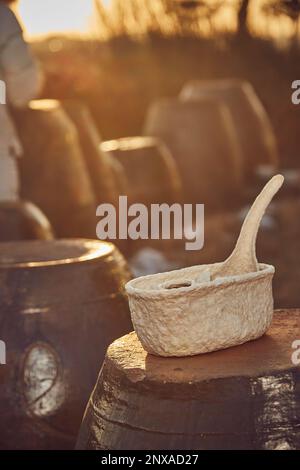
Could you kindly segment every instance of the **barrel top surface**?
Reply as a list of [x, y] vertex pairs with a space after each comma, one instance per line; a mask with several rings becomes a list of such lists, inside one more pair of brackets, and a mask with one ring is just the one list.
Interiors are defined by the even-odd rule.
[[211, 353], [203, 354], [191, 357], [179, 358], [166, 358], [154, 356], [146, 352], [134, 332], [120, 338], [109, 347], [106, 360], [122, 372], [133, 382], [145, 380], [168, 383], [194, 383], [224, 378], [237, 377], [257, 377], [269, 374], [275, 374], [281, 371], [295, 369], [291, 357], [293, 352], [292, 343], [296, 340], [300, 340], [300, 309], [275, 311], [272, 324], [266, 335], [259, 339], [242, 345]]
[[0, 243], [0, 269], [4, 268], [37, 267], [65, 264], [77, 263], [101, 258], [105, 258], [113, 252], [114, 248], [113, 244], [94, 240], [82, 239], [71, 239], [63, 240], [56, 240], [42, 241], [36, 240], [32, 241], [10, 242]]

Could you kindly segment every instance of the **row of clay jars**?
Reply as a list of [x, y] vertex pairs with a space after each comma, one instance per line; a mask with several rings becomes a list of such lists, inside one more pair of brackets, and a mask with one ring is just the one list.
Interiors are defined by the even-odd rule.
[[58, 241], [32, 241], [0, 244], [0, 325], [1, 339], [6, 345], [7, 364], [0, 367], [0, 449], [69, 449], [73, 448], [86, 403], [94, 385], [107, 347], [113, 340], [132, 329], [127, 300], [124, 291], [124, 285], [130, 278], [130, 273], [122, 256], [112, 244], [88, 240], [62, 240]]
[[[60, 103], [53, 100], [32, 101], [28, 109], [18, 112], [15, 116], [25, 153], [21, 163], [22, 189], [24, 197], [29, 198], [37, 204], [49, 218], [58, 237], [87, 236], [94, 239], [96, 235], [96, 205], [103, 203], [111, 203], [117, 208], [120, 195], [127, 195], [129, 204], [140, 202], [148, 206], [152, 203], [170, 203], [182, 201], [181, 180], [174, 160], [167, 148], [159, 139], [143, 137], [122, 139], [101, 143], [101, 139], [88, 110], [83, 104], [72, 101]], [[120, 240], [113, 240], [123, 252], [128, 251], [128, 242]]]
[[235, 207], [242, 202], [244, 186], [248, 184], [258, 165], [267, 164], [276, 169], [278, 162], [278, 154], [275, 137], [268, 117], [259, 99], [249, 83], [238, 80], [219, 80], [207, 82], [191, 82], [185, 86], [179, 98], [163, 99], [153, 104], [148, 113], [144, 129], [144, 134], [161, 138], [170, 149], [178, 165], [187, 199], [204, 203], [208, 209], [217, 209]]
[[[229, 81], [193, 82], [185, 86], [180, 99], [163, 100], [153, 105], [146, 119], [145, 134], [162, 138], [172, 152], [171, 156], [158, 140], [144, 139], [121, 139], [106, 143], [99, 149], [101, 139], [87, 108], [81, 104], [43, 100], [32, 102], [27, 109], [14, 113], [26, 157], [21, 161], [23, 197], [38, 205], [50, 220], [57, 236], [95, 236], [95, 206], [102, 202], [116, 203], [122, 191], [137, 202], [178, 200], [182, 178], [186, 196], [206, 204], [207, 208], [228, 208], [241, 203], [245, 177], [256, 164], [267, 163], [276, 166], [277, 161], [276, 144], [268, 118], [258, 98], [250, 85], [241, 81]], [[176, 158], [179, 172], [172, 157]], [[108, 161], [107, 154], [113, 157]]]
[[[259, 165], [267, 165], [275, 171], [278, 163], [278, 154], [275, 137], [268, 117], [258, 97], [250, 84], [241, 80], [219, 80], [207, 82], [191, 82], [184, 87], [179, 99], [163, 99], [152, 105], [147, 116], [144, 131], [147, 136], [155, 136], [157, 139], [135, 138], [119, 139], [101, 144], [101, 151], [113, 157], [115, 170], [123, 168], [123, 179], [120, 186], [133, 202], [168, 202], [176, 196], [178, 202], [180, 178], [183, 180], [185, 199], [205, 203], [207, 210], [236, 207], [243, 203], [244, 190]], [[164, 141], [171, 153], [168, 158], [166, 154], [167, 150], [160, 141]]]

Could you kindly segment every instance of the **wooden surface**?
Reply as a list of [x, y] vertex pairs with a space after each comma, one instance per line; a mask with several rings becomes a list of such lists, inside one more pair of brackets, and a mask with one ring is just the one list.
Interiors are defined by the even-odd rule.
[[292, 342], [300, 337], [300, 310], [275, 311], [272, 327], [266, 335], [260, 339], [240, 346], [217, 352], [186, 358], [160, 358], [145, 353], [134, 332], [113, 343], [108, 350], [103, 369], [88, 406], [79, 437], [77, 447], [91, 449], [254, 449], [300, 448], [300, 367], [292, 364]]
[[109, 347], [107, 357], [110, 364], [119, 369], [131, 380], [135, 381], [137, 376], [150, 381], [180, 383], [201, 382], [213, 379], [244, 376], [253, 377], [290, 369], [292, 352], [291, 345], [295, 339], [300, 339], [300, 309], [291, 311], [277, 311], [274, 317], [273, 323], [268, 333], [258, 340], [249, 342], [243, 345], [208, 354], [199, 355], [187, 358], [164, 358], [151, 355], [146, 353], [134, 332], [117, 340]]

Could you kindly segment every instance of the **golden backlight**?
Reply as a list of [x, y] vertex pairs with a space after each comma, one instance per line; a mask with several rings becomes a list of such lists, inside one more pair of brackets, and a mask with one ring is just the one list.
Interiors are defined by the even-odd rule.
[[84, 33], [88, 31], [93, 11], [93, 0], [19, 0], [19, 14], [26, 32], [28, 36], [44, 35], [63, 32], [72, 34], [80, 33]]
[[[106, 35], [95, 19], [94, 0], [19, 0], [19, 16], [26, 32], [29, 37], [59, 33], [72, 34], [94, 34], [104, 37], [110, 37], [110, 31]], [[171, 18], [159, 13], [162, 7], [161, 0], [141, 0], [135, 4], [126, 0], [122, 1], [104, 0], [95, 0], [105, 7], [112, 6], [108, 11], [109, 20], [112, 24], [112, 30], [118, 30], [118, 21], [120, 21], [120, 8], [122, 21], [126, 23], [126, 31], [130, 34], [142, 34], [147, 27], [146, 23], [149, 22], [149, 4], [153, 12], [157, 11], [160, 23], [165, 23], [161, 29], [167, 34], [169, 25], [172, 31]], [[271, 0], [252, 0], [249, 5], [249, 29], [254, 36], [269, 37], [279, 40], [289, 38], [295, 34], [295, 26], [290, 18], [286, 15], [276, 16], [267, 15], [263, 8]], [[231, 32], [236, 29], [239, 0], [224, 0], [221, 10], [214, 16], [213, 22], [209, 22], [204, 18], [198, 25], [200, 33], [205, 36], [210, 36], [218, 32]], [[207, 5], [217, 3], [217, 0], [205, 0]], [[132, 8], [127, 8], [130, 4], [135, 5], [135, 12], [132, 14]], [[178, 1], [174, 0], [174, 8]], [[197, 10], [194, 14], [197, 18]]]

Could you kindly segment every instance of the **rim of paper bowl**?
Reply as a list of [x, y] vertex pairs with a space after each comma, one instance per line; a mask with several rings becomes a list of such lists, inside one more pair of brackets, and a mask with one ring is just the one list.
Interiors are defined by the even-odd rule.
[[[198, 267], [194, 266], [180, 269], [176, 271], [171, 271], [159, 274], [153, 274], [136, 278], [128, 282], [125, 287], [127, 294], [132, 297], [145, 298], [165, 298], [170, 297], [172, 298], [191, 293], [202, 293], [204, 290], [208, 292], [220, 287], [225, 287], [236, 284], [239, 285], [256, 281], [273, 275], [275, 271], [274, 266], [263, 263], [259, 263], [259, 271], [255, 272], [247, 273], [240, 275], [218, 278], [212, 281], [202, 282], [201, 284], [197, 285], [192, 284], [189, 286], [180, 287], [175, 289], [148, 289], [144, 287], [140, 288], [139, 284], [144, 281], [160, 275], [163, 276], [177, 272], [188, 275], [192, 267], [193, 269]], [[214, 264], [200, 265], [203, 269], [223, 264], [224, 263], [216, 263]], [[183, 283], [187, 280], [183, 275]]]

